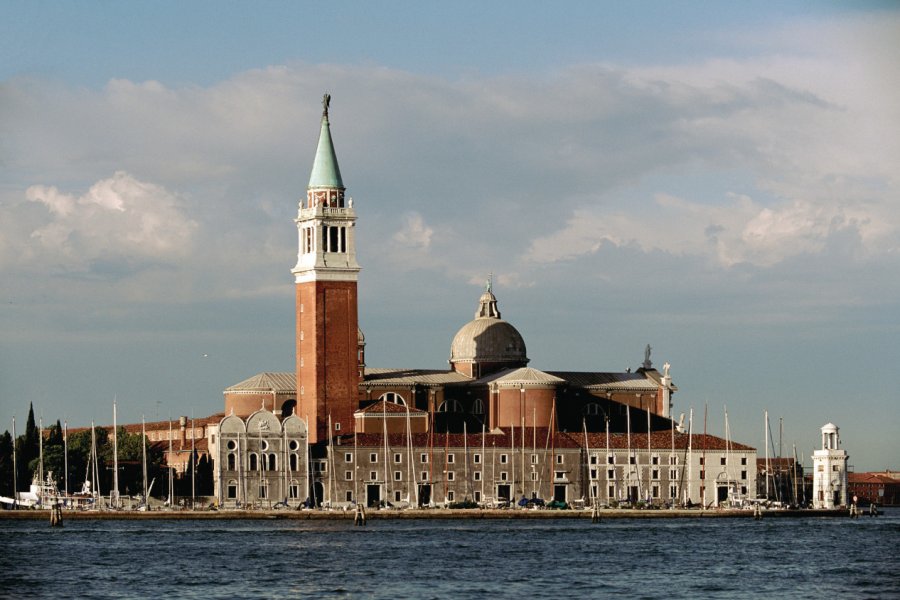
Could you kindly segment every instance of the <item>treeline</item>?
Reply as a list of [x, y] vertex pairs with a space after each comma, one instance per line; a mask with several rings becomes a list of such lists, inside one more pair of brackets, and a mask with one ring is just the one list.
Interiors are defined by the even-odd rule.
[[[61, 424], [58, 420], [47, 431], [43, 441], [43, 470], [45, 479], [50, 473], [59, 490], [64, 491], [67, 473], [69, 493], [82, 491], [86, 480], [91, 481], [91, 490], [96, 490], [91, 463], [92, 440], [90, 429], [69, 434], [66, 442]], [[141, 495], [143, 487], [142, 451], [146, 448], [148, 484], [155, 479], [150, 495], [159, 498], [169, 497], [169, 477], [165, 462], [165, 450], [158, 445], [153, 445], [139, 433], [132, 434], [119, 427], [118, 434], [119, 493], [125, 495]], [[14, 471], [17, 476], [15, 484], [19, 492], [28, 491], [30, 484], [40, 469], [40, 432], [35, 422], [33, 406], [30, 406], [24, 432], [15, 439], [8, 430], [0, 436], [0, 495], [12, 497], [14, 489]], [[109, 430], [97, 427], [95, 431], [100, 490], [103, 495], [108, 495], [113, 483], [114, 448]], [[196, 462], [195, 487], [197, 495], [212, 495], [212, 465], [205, 456], [197, 460], [196, 453], [193, 458]], [[184, 476], [175, 478], [175, 496], [191, 496], [191, 465]], [[15, 472], [13, 466], [13, 447], [15, 443]]]

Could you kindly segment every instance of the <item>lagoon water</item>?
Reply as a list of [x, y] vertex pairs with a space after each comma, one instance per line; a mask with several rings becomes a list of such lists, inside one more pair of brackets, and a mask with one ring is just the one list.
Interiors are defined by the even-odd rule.
[[353, 527], [351, 521], [270, 521], [67, 520], [63, 529], [50, 528], [46, 522], [0, 520], [0, 598], [291, 598], [314, 597], [379, 598], [599, 598], [622, 594], [638, 598], [900, 598], [900, 511], [890, 511], [879, 518], [769, 518], [758, 522], [751, 519], [607, 519], [595, 525], [586, 520], [372, 520], [367, 527]]

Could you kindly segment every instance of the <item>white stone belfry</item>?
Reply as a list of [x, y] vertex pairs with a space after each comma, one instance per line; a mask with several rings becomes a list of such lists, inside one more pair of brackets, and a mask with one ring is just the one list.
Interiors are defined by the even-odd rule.
[[820, 509], [829, 509], [848, 505], [848, 481], [847, 466], [849, 457], [846, 451], [840, 448], [839, 428], [831, 422], [821, 428], [822, 436], [822, 449], [814, 451], [813, 458], [813, 508]]

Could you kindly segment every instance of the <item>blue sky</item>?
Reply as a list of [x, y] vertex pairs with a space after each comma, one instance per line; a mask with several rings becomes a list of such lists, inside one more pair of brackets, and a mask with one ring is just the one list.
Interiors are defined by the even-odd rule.
[[47, 420], [108, 422], [113, 395], [125, 420], [221, 411], [223, 388], [263, 370], [292, 370], [294, 227], [297, 200], [303, 195], [316, 142], [321, 94], [331, 91], [333, 133], [344, 179], [359, 211], [360, 319], [371, 366], [444, 368], [454, 332], [472, 317], [482, 281], [493, 271], [502, 315], [522, 331], [533, 366], [540, 369], [619, 370], [638, 366], [649, 342], [657, 365], [668, 360], [677, 386], [675, 413], [709, 409], [710, 431], [722, 434], [725, 404], [736, 439], [762, 448], [763, 411], [785, 422], [785, 444], [807, 457], [818, 443], [819, 426], [835, 421], [857, 470], [897, 467], [896, 404], [890, 378], [900, 360], [900, 217], [897, 174], [900, 121], [900, 12], [889, 3], [539, 3], [238, 3], [0, 2], [0, 399], [0, 424], [25, 417], [29, 400]]

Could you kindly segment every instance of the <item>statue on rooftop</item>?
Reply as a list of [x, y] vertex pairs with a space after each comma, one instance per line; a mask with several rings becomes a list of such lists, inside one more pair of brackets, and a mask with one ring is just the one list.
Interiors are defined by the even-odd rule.
[[323, 116], [327, 118], [331, 98], [330, 94], [326, 93], [323, 96], [322, 105], [323, 103]]

